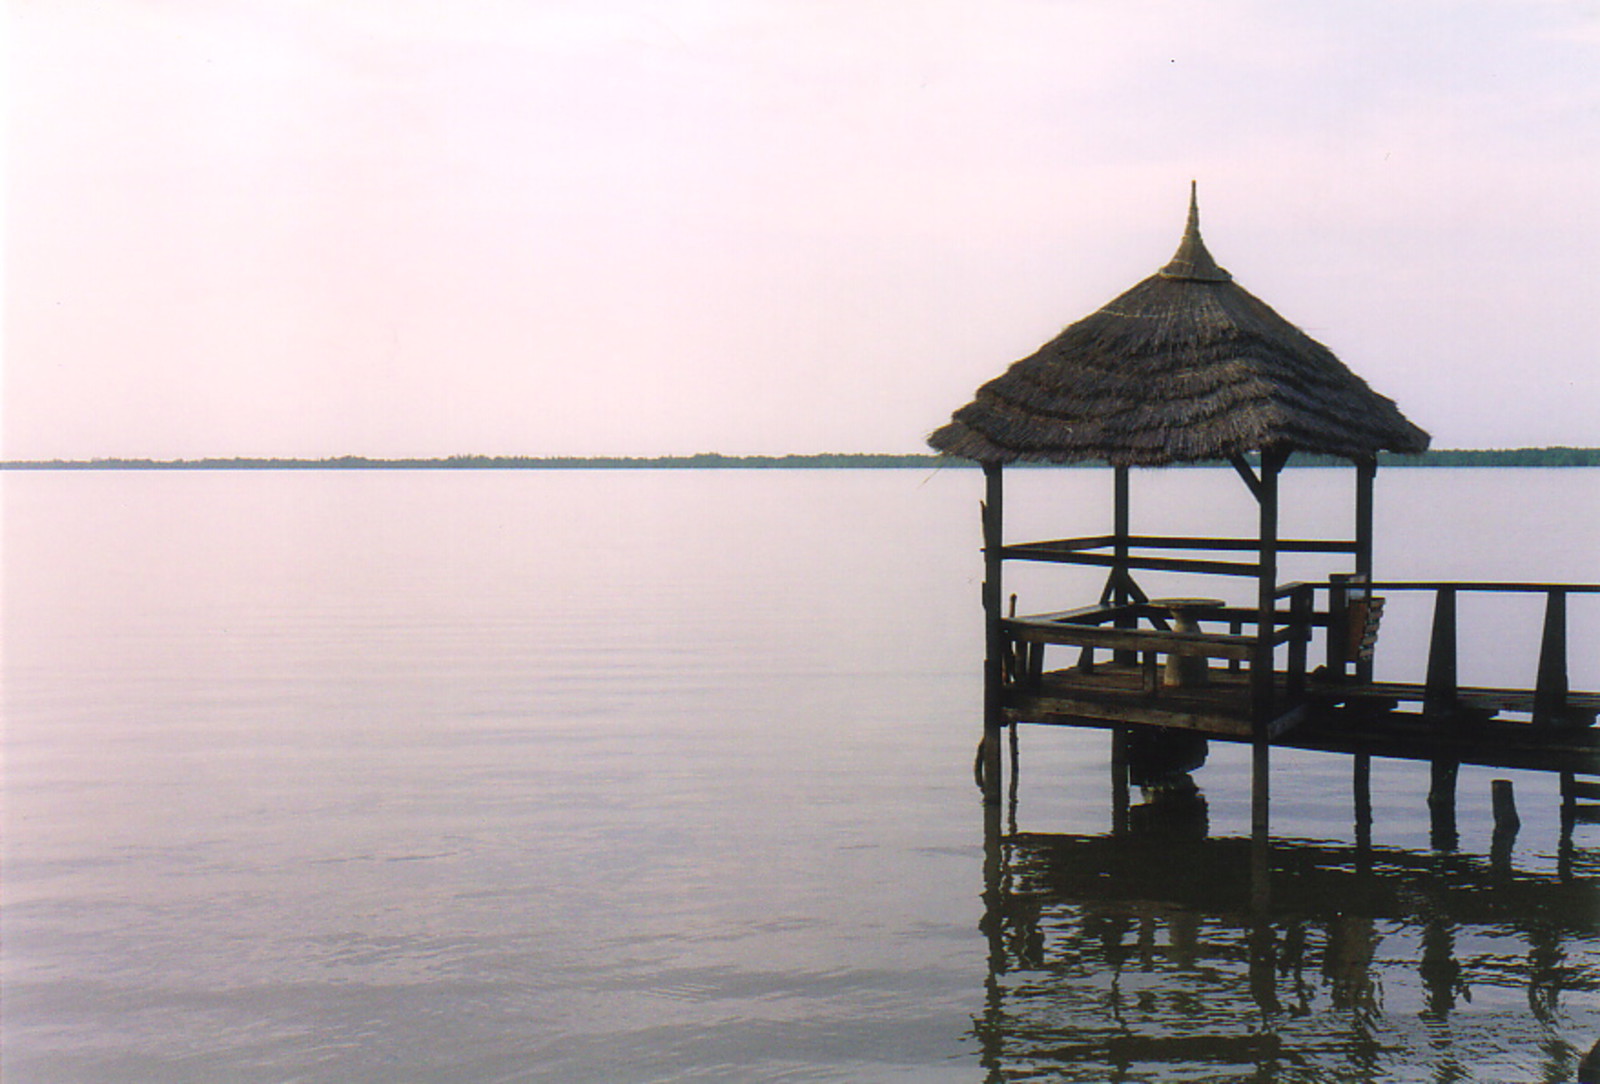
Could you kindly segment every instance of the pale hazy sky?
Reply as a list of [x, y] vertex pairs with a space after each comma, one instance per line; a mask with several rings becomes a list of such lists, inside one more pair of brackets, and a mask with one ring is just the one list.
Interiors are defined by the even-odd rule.
[[987, 378], [1166, 262], [1181, 235], [1190, 179], [1198, 177], [1206, 242], [1235, 279], [1322, 341], [1447, 448], [1600, 443], [1600, 11], [1591, 0], [990, 0], [639, 0], [9, 0], [3, 455], [12, 458], [760, 452], [911, 451]]

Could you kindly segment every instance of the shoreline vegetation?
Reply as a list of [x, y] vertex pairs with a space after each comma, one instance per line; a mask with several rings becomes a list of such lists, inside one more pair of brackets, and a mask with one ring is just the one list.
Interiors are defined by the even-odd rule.
[[[678, 469], [901, 469], [976, 468], [974, 461], [934, 454], [835, 453], [731, 456], [717, 453], [701, 453], [684, 456], [634, 457], [547, 457], [460, 455], [441, 458], [373, 458], [354, 456], [317, 459], [239, 457], [165, 460], [138, 458], [101, 458], [85, 460], [0, 461], [0, 470], [17, 471], [44, 470], [469, 470]], [[1416, 455], [1383, 453], [1378, 458], [1381, 467], [1600, 467], [1600, 448], [1559, 447], [1431, 451]], [[1290, 459], [1288, 467], [1334, 467], [1348, 465], [1348, 461], [1334, 457], [1301, 454]], [[1025, 469], [1049, 468], [1074, 469], [1104, 468], [1104, 463], [1052, 464], [1014, 464]], [[1180, 465], [1200, 467], [1228, 465], [1219, 461]]]

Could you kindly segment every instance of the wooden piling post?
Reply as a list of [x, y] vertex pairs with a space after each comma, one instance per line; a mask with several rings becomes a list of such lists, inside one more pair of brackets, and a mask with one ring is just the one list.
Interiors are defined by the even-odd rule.
[[1423, 706], [1424, 715], [1435, 718], [1444, 718], [1454, 714], [1457, 708], [1458, 677], [1457, 672], [1457, 621], [1456, 590], [1454, 586], [1442, 586], [1437, 589], [1429, 650]]
[[1350, 623], [1350, 594], [1348, 585], [1351, 577], [1345, 574], [1333, 574], [1329, 578], [1328, 622], [1325, 649], [1326, 671], [1333, 680], [1343, 680], [1347, 675], [1349, 657]]
[[1355, 825], [1356, 843], [1359, 850], [1365, 851], [1370, 850], [1373, 818], [1371, 800], [1371, 759], [1370, 754], [1358, 753], [1353, 756], [1353, 788], [1355, 812]]
[[1459, 763], [1451, 759], [1437, 759], [1432, 761], [1430, 789], [1428, 799], [1431, 825], [1430, 842], [1435, 850], [1455, 850], [1458, 840], [1456, 813], [1456, 788]]
[[[1457, 713], [1458, 701], [1456, 590], [1452, 585], [1437, 589], [1424, 691], [1423, 716], [1437, 720], [1449, 720]], [[1454, 850], [1458, 841], [1456, 822], [1456, 783], [1459, 764], [1454, 759], [1440, 758], [1432, 761], [1429, 801], [1432, 845], [1437, 850]]]
[[1255, 742], [1252, 747], [1252, 775], [1251, 814], [1252, 834], [1266, 836], [1270, 829], [1270, 745], [1265, 742]]
[[1111, 729], [1112, 825], [1114, 835], [1128, 832], [1130, 801], [1128, 759], [1128, 727], [1118, 726]]
[[1009, 825], [1012, 832], [1016, 832], [1016, 817], [1019, 797], [1020, 771], [1019, 742], [1019, 727], [1015, 722], [1007, 727], [1009, 742], [1009, 762], [1010, 766], [1008, 796]]
[[1285, 689], [1288, 708], [1300, 705], [1305, 699], [1307, 675], [1307, 655], [1311, 632], [1313, 604], [1312, 589], [1310, 585], [1300, 585], [1291, 596], [1291, 624], [1294, 633], [1289, 645], [1287, 671]]
[[1547, 597], [1534, 699], [1533, 723], [1540, 726], [1557, 726], [1565, 723], [1568, 692], [1566, 616], [1566, 590], [1552, 589], [1547, 592]]
[[1492, 809], [1494, 826], [1491, 841], [1491, 865], [1501, 872], [1509, 871], [1511, 864], [1511, 854], [1520, 825], [1520, 819], [1516, 809], [1513, 782], [1508, 779], [1496, 779], [1491, 782]]
[[[1286, 453], [1269, 450], [1262, 453], [1255, 492], [1259, 505], [1257, 629], [1257, 645], [1251, 661], [1252, 712], [1258, 741], [1268, 741], [1267, 731], [1274, 715], [1274, 636], [1278, 542], [1278, 476], [1287, 459]], [[1249, 468], [1236, 463], [1242, 474]]]
[[1251, 802], [1251, 907], [1256, 914], [1264, 914], [1270, 905], [1270, 744], [1259, 736], [1252, 747]]
[[1495, 779], [1491, 783], [1494, 827], [1495, 832], [1507, 831], [1514, 834], [1520, 828], [1520, 820], [1516, 807], [1513, 781], [1506, 779]]
[[[1131, 579], [1128, 564], [1130, 553], [1131, 515], [1131, 488], [1130, 469], [1125, 466], [1118, 466], [1114, 468], [1113, 561], [1109, 585], [1111, 602], [1117, 606], [1126, 606], [1134, 600], [1128, 586]], [[1119, 649], [1111, 654], [1114, 662], [1129, 665], [1137, 662], [1136, 652]], [[1119, 614], [1114, 621], [1115, 628], [1130, 629], [1137, 626], [1137, 618], [1131, 614]]]
[[[1356, 459], [1357, 474], [1356, 499], [1356, 531], [1355, 574], [1363, 583], [1371, 583], [1373, 574], [1374, 511], [1374, 493], [1377, 462], [1375, 458]], [[1356, 680], [1370, 683], [1373, 679], [1374, 660], [1359, 653], [1353, 661]]]
[[985, 477], [985, 499], [982, 509], [982, 521], [985, 573], [983, 588], [983, 603], [986, 621], [986, 643], [984, 705], [984, 736], [981, 756], [984, 802], [998, 807], [1002, 799], [1001, 733], [1002, 727], [1003, 657], [1005, 649], [1005, 637], [1002, 623], [1003, 507], [1003, 469], [998, 463], [986, 463], [983, 468]]

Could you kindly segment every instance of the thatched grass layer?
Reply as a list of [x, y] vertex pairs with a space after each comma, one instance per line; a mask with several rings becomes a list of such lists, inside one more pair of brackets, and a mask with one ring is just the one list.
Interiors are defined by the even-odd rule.
[[1103, 460], [1115, 465], [1155, 465], [1218, 458], [1254, 450], [1302, 451], [1351, 458], [1367, 458], [1382, 450], [1415, 454], [1426, 449], [1430, 437], [1406, 419], [1391, 400], [1376, 393], [1326, 349], [1230, 279], [1204, 250], [1192, 204], [1189, 228], [1172, 262], [980, 388], [975, 398], [928, 438], [938, 451], [984, 462]]

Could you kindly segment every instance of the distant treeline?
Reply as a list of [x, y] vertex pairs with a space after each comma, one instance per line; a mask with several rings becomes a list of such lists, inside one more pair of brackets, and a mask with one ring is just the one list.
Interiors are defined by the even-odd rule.
[[[636, 457], [537, 457], [463, 455], [444, 458], [372, 458], [353, 456], [320, 459], [252, 458], [247, 457], [164, 460], [129, 458], [0, 462], [0, 470], [282, 470], [349, 469], [404, 470], [469, 469], [517, 470], [522, 469], [826, 469], [965, 468], [977, 465], [970, 461], [930, 454], [827, 453], [772, 456], [728, 456], [713, 452], [684, 456]], [[1500, 450], [1437, 450], [1418, 455], [1380, 454], [1380, 466], [1391, 467], [1600, 467], [1600, 448], [1549, 447]], [[1290, 459], [1290, 467], [1348, 466], [1348, 461], [1326, 456], [1300, 455]], [[1197, 467], [1221, 465], [1216, 463], [1196, 463]], [[1073, 466], [1094, 467], [1102, 464], [1087, 463]]]

